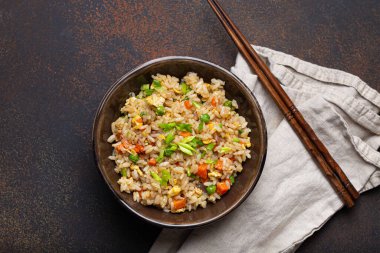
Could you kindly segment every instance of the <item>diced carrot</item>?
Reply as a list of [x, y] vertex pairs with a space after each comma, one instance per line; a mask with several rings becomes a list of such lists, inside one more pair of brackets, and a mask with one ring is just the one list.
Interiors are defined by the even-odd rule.
[[144, 147], [142, 145], [136, 144], [134, 148], [135, 152], [139, 154], [144, 153]]
[[184, 104], [186, 108], [186, 109], [190, 110], [192, 107], [192, 105], [190, 101], [188, 100], [187, 99], [184, 103]]
[[122, 146], [126, 149], [128, 149], [130, 145], [128, 141], [127, 140], [123, 138], [121, 141]]
[[215, 167], [217, 170], [223, 170], [223, 161], [219, 159], [216, 164]]
[[137, 117], [139, 118], [136, 118], [136, 122], [139, 123], [143, 123], [143, 119], [141, 117]]
[[115, 149], [117, 153], [122, 154], [124, 152], [123, 149], [123, 144], [120, 144], [116, 146]]
[[186, 205], [186, 200], [184, 197], [183, 199], [173, 200], [173, 206], [175, 210], [181, 209], [185, 207]]
[[219, 182], [221, 183], [217, 183], [217, 188], [216, 190], [217, 192], [220, 196], [224, 194], [230, 189], [229, 184], [226, 183], [228, 182]]
[[191, 135], [191, 133], [189, 132], [179, 132], [180, 135], [184, 137], [192, 136]]
[[212, 106], [215, 107], [216, 107], [217, 103], [216, 99], [215, 98], [214, 96], [211, 101]]
[[199, 164], [198, 167], [197, 175], [201, 178], [203, 179], [207, 179], [207, 171], [208, 165], [204, 163], [203, 164]]
[[148, 161], [148, 165], [153, 166], [155, 166], [157, 163], [155, 158], [152, 158]]

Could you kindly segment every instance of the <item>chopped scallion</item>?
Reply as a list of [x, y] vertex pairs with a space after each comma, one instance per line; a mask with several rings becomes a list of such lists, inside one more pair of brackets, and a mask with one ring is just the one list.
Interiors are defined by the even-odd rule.
[[214, 143], [209, 143], [206, 147], [207, 150], [212, 151], [214, 148], [216, 144]]
[[136, 154], [137, 155], [131, 154], [130, 153], [129, 158], [133, 163], [135, 163], [139, 160], [139, 156]]
[[154, 88], [158, 88], [162, 87], [161, 82], [158, 80], [153, 80], [153, 86]]
[[220, 149], [220, 153], [227, 153], [233, 150], [229, 147], [223, 147]]
[[210, 120], [210, 116], [207, 114], [202, 114], [200, 118], [201, 121], [205, 123], [208, 123]]
[[150, 174], [152, 178], [160, 183], [162, 182], [162, 180], [160, 176], [158, 176], [158, 174], [152, 171], [151, 170]]
[[165, 139], [165, 143], [168, 144], [170, 144], [175, 138], [173, 133], [169, 133], [166, 137]]
[[159, 116], [163, 116], [165, 113], [165, 107], [161, 105], [162, 106], [158, 106], [156, 110], [156, 114]]
[[201, 104], [197, 102], [193, 101], [192, 102], [192, 103], [197, 109], [201, 107]]

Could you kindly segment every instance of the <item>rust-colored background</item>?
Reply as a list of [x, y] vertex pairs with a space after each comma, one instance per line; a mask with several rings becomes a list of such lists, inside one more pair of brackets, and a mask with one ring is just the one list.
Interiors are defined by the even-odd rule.
[[[0, 1], [0, 158], [1, 179], [0, 184], [0, 252], [114, 252], [146, 252], [160, 230], [135, 218], [120, 206], [107, 188], [96, 169], [91, 146], [91, 129], [95, 111], [104, 93], [113, 82], [132, 68], [150, 59], [170, 55], [188, 55], [211, 61], [227, 68], [233, 65], [237, 50], [204, 0], [96, 1], [63, 1], [30, 0], [26, 1]], [[359, 76], [375, 89], [380, 90], [380, 2], [367, 0], [346, 1], [336, 0], [317, 1], [313, 0], [257, 0], [253, 1], [223, 0], [223, 5], [250, 40], [256, 44], [273, 48], [321, 65], [341, 69]], [[301, 246], [298, 252], [374, 252], [380, 250], [380, 188], [362, 195], [354, 209], [341, 211]]]

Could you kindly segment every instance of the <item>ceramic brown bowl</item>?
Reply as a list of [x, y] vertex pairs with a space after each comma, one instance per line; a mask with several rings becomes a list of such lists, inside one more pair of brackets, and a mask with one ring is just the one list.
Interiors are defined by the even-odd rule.
[[[114, 84], [105, 95], [100, 105], [96, 115], [93, 130], [93, 145], [98, 167], [106, 183], [123, 206], [133, 213], [147, 221], [160, 226], [175, 228], [192, 228], [208, 224], [225, 216], [241, 204], [253, 190], [262, 172], [266, 156], [267, 138], [265, 122], [259, 105], [251, 91], [236, 77], [228, 71], [212, 63], [199, 59], [187, 57], [165, 57], [150, 61], [138, 67], [125, 75]], [[236, 100], [239, 106], [238, 113], [246, 118], [248, 125], [251, 130], [251, 151], [252, 159], [248, 159], [243, 165], [244, 169], [236, 178], [236, 182], [228, 193], [214, 204], [208, 203], [206, 208], [199, 207], [197, 210], [178, 214], [166, 213], [159, 209], [151, 206], [145, 206], [133, 201], [132, 194], [121, 193], [117, 182], [120, 176], [114, 172], [115, 163], [107, 158], [112, 154], [112, 147], [106, 140], [111, 134], [111, 123], [121, 115], [120, 110], [131, 92], [138, 93], [142, 84], [149, 83], [152, 75], [157, 73], [173, 75], [180, 78], [191, 72], [195, 72], [207, 82], [210, 82], [211, 78], [217, 78], [226, 81], [225, 89], [227, 98]]]

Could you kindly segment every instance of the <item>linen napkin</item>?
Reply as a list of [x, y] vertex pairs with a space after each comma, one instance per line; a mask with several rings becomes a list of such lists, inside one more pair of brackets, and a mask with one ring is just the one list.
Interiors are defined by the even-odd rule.
[[[344, 205], [283, 116], [242, 57], [238, 54], [235, 65], [231, 69], [255, 94], [264, 114], [268, 131], [268, 152], [265, 166], [261, 177], [255, 189], [246, 201], [224, 219], [211, 225], [191, 231], [164, 229], [152, 247], [150, 252], [291, 252], [295, 251], [302, 242], [320, 228]], [[348, 177], [356, 189], [361, 193], [380, 185], [380, 155], [378, 151], [380, 144], [380, 94], [354, 75], [337, 70], [321, 67], [301, 60], [292, 56], [263, 47], [254, 47], [266, 61], [274, 75], [278, 78], [283, 87]]]

